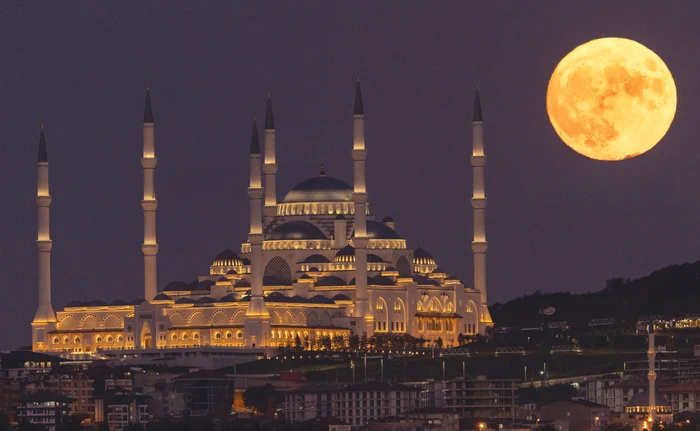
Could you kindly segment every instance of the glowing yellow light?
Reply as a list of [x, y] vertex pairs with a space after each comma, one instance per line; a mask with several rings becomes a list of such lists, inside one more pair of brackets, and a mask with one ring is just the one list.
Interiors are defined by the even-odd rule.
[[674, 118], [677, 102], [676, 86], [669, 69], [660, 57], [644, 46], [634, 41], [620, 38], [603, 38], [591, 41], [579, 46], [564, 57], [555, 69], [550, 79], [546, 97], [548, 114], [555, 131], [564, 142], [575, 151], [592, 159], [613, 161], [635, 157], [653, 148], [667, 132]]

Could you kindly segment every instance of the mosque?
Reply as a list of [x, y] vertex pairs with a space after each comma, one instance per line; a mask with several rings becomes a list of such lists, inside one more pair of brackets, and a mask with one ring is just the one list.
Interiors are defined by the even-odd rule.
[[459, 335], [483, 334], [493, 324], [487, 306], [484, 168], [485, 161], [482, 114], [478, 88], [475, 95], [472, 129], [472, 146], [474, 235], [472, 245], [474, 261], [474, 282], [472, 287], [441, 268], [430, 253], [420, 248], [411, 249], [396, 229], [392, 217], [379, 218], [370, 212], [365, 176], [367, 149], [365, 141], [365, 119], [359, 78], [355, 93], [352, 147], [347, 147], [352, 158], [354, 177], [352, 183], [327, 175], [324, 170], [292, 187], [281, 200], [277, 200], [275, 134], [272, 100], [268, 93], [262, 149], [254, 119], [249, 154], [249, 176], [250, 228], [247, 238], [236, 251], [227, 249], [215, 256], [207, 273], [191, 283], [171, 282], [158, 291], [156, 273], [158, 246], [156, 238], [157, 201], [153, 178], [157, 164], [150, 90], [146, 90], [142, 161], [144, 180], [142, 207], [144, 218], [144, 297], [135, 301], [77, 301], [54, 313], [51, 302], [51, 262], [49, 164], [43, 126], [39, 140], [37, 204], [38, 210], [38, 273], [39, 305], [32, 323], [32, 346], [35, 351], [62, 353], [153, 351], [157, 349], [213, 349], [272, 348], [301, 342], [313, 346], [321, 340], [367, 334], [406, 334], [432, 342], [441, 339], [445, 346], [457, 345]]

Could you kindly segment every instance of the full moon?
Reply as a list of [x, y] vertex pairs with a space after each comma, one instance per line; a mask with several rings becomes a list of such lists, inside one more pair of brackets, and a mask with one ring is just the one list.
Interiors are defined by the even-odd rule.
[[677, 102], [676, 86], [668, 68], [660, 57], [640, 43], [624, 38], [601, 38], [580, 45], [563, 58], [556, 67], [549, 81], [546, 99], [549, 118], [557, 134], [570, 147], [577, 152], [592, 159], [614, 161], [631, 158], [647, 152], [661, 140], [668, 130], [674, 118]]

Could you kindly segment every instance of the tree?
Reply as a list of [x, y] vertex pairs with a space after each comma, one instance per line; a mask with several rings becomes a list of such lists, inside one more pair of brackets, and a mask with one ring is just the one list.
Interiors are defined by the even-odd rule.
[[345, 341], [345, 337], [341, 335], [337, 335], [339, 336], [334, 337], [332, 341], [333, 341], [333, 348], [337, 350], [343, 349], [346, 345]]
[[354, 334], [349, 337], [349, 348], [352, 350], [356, 350], [359, 348], [360, 344], [360, 338], [358, 335]]
[[364, 350], [365, 349], [368, 347], [368, 337], [366, 332], [363, 332], [362, 336], [360, 338], [360, 349]]
[[275, 387], [270, 384], [265, 384], [267, 385], [248, 388], [243, 394], [243, 400], [245, 406], [253, 409], [257, 413], [271, 415], [276, 411], [276, 407], [284, 401], [283, 396], [276, 391]]
[[298, 334], [295, 336], [294, 343], [295, 347], [297, 350], [301, 350], [302, 346], [302, 342]]
[[461, 333], [459, 333], [458, 337], [458, 341], [459, 345], [461, 345], [465, 344], [465, 336]]
[[543, 425], [536, 428], [535, 427], [535, 431], [557, 431], [557, 428], [550, 424], [546, 424], [548, 425]]
[[436, 341], [437, 342], [435, 342], [438, 348], [442, 348], [443, 344], [443, 340], [439, 337]]

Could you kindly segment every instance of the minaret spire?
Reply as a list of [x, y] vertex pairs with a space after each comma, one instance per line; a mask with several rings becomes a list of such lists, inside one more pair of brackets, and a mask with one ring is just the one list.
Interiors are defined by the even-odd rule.
[[486, 252], [488, 245], [486, 238], [485, 213], [487, 200], [485, 190], [484, 170], [486, 159], [483, 136], [483, 119], [479, 91], [477, 87], [475, 95], [472, 126], [473, 146], [471, 162], [473, 169], [473, 193], [472, 200], [474, 232], [472, 246], [474, 262], [474, 288], [481, 293], [480, 320], [479, 333], [483, 333], [485, 327], [493, 324], [487, 305], [486, 264]]
[[251, 249], [251, 296], [244, 321], [244, 334], [247, 345], [260, 347], [268, 345], [270, 316], [264, 301], [263, 278], [263, 258], [262, 253], [263, 233], [262, 216], [264, 191], [262, 184], [262, 174], [261, 157], [259, 147], [257, 125], [254, 116], [251, 138], [251, 148], [249, 156], [249, 166], [250, 172], [248, 194], [250, 202], [250, 222], [249, 241]]
[[354, 132], [352, 153], [354, 176], [354, 191], [352, 197], [355, 209], [354, 217], [355, 227], [355, 235], [353, 239], [353, 245], [355, 249], [356, 294], [353, 312], [353, 317], [359, 320], [358, 324], [359, 332], [365, 332], [372, 336], [374, 320], [373, 316], [369, 309], [367, 279], [367, 248], [369, 241], [367, 237], [366, 222], [368, 195], [366, 190], [365, 167], [367, 152], [365, 145], [364, 120], [364, 112], [359, 77], [358, 78], [356, 88], [353, 116], [353, 126]]
[[56, 317], [51, 304], [51, 266], [50, 262], [52, 245], [50, 234], [50, 210], [51, 198], [49, 190], [49, 168], [43, 124], [42, 125], [39, 140], [39, 146], [37, 162], [37, 195], [38, 229], [36, 245], [38, 253], [38, 286], [39, 290], [38, 301], [38, 308], [32, 322], [32, 349], [37, 350], [46, 350], [48, 346], [48, 332], [56, 327]]
[[275, 148], [275, 126], [272, 106], [271, 91], [268, 91], [266, 110], [264, 137], [264, 163], [263, 167], [264, 177], [264, 209], [263, 209], [266, 225], [272, 222], [277, 213], [276, 188], [276, 175], [278, 168], [276, 161]]
[[650, 315], [648, 331], [648, 390], [649, 414], [652, 422], [656, 422], [657, 418], [656, 394], [655, 385], [656, 378], [655, 365], [655, 358], [656, 354], [655, 343], [655, 333], [653, 316]]
[[156, 211], [158, 204], [156, 197], [154, 178], [154, 172], [157, 162], [154, 143], [154, 121], [151, 104], [150, 88], [147, 87], [144, 113], [143, 132], [143, 152], [141, 161], [143, 169], [144, 183], [142, 206], [144, 218], [144, 240], [142, 246], [142, 250], [144, 257], [144, 300], [151, 301], [157, 293], [157, 255], [159, 248], [156, 236]]
[[38, 153], [37, 162], [40, 163], [48, 163], [48, 158], [46, 145], [45, 141], [44, 130], [43, 122], [41, 128]]

